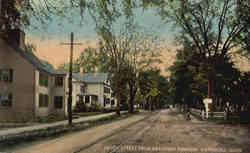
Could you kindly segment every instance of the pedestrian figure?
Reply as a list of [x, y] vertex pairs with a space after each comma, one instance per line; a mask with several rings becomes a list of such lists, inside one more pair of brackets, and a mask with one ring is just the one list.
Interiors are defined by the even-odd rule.
[[191, 120], [190, 111], [190, 109], [188, 109], [187, 112], [187, 117], [186, 115], [187, 119], [186, 117], [187, 120]]

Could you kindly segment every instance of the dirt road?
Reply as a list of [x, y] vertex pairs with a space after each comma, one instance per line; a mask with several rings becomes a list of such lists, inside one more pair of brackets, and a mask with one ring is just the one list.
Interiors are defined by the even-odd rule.
[[249, 128], [242, 126], [227, 125], [211, 123], [204, 121], [195, 120], [194, 118], [190, 121], [185, 120], [183, 115], [172, 109], [162, 110], [156, 113], [148, 114], [150, 113], [142, 113], [120, 121], [111, 123], [68, 135], [52, 140], [47, 141], [32, 145], [28, 145], [13, 152], [16, 153], [122, 153], [153, 153], [157, 152], [168, 153], [230, 153], [228, 152], [237, 153], [243, 152], [246, 153], [250, 153], [250, 133]]
[[124, 129], [122, 133], [120, 133], [86, 149], [81, 151], [81, 153], [118, 153], [122, 152], [127, 153], [152, 153], [156, 152], [169, 153], [194, 153], [192, 152], [201, 153], [227, 153], [232, 152], [237, 153], [241, 152], [250, 153], [250, 136], [249, 129], [245, 127], [228, 125], [221, 125], [195, 120], [194, 118], [190, 121], [186, 121], [183, 115], [174, 110], [164, 110], [152, 117], [126, 129]]

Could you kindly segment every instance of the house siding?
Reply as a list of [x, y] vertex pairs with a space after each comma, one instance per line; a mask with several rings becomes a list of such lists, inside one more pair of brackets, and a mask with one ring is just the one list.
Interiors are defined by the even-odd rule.
[[[17, 51], [12, 48], [4, 41], [0, 38], [0, 69], [4, 69], [8, 68], [13, 69], [13, 77], [12, 82], [6, 82], [0, 81], [0, 93], [6, 92], [8, 93], [12, 93], [12, 107], [0, 106], [0, 119], [14, 119], [12, 120], [21, 119], [25, 120], [41, 116], [47, 116], [51, 114], [55, 115], [54, 114], [67, 116], [68, 92], [68, 80], [69, 74], [59, 73], [49, 70], [40, 63], [40, 65], [36, 63], [40, 59], [36, 59], [35, 62], [31, 59], [29, 54], [27, 57], [27, 53], [21, 55], [21, 50]], [[103, 107], [104, 105], [104, 83], [100, 82], [96, 83], [84, 82], [87, 83], [87, 93], [93, 95], [98, 95], [98, 103]], [[81, 92], [81, 86], [84, 81], [82, 82], [77, 78], [73, 78], [72, 106], [72, 110], [74, 108], [78, 100], [78, 96]], [[39, 94], [44, 94], [48, 95], [48, 107], [39, 107]], [[48, 77], [48, 86], [46, 87], [39, 85], [39, 79], [40, 73], [45, 73]], [[55, 96], [63, 96], [63, 105], [61, 109], [55, 108], [54, 99]], [[63, 76], [64, 78], [63, 86], [59, 87], [55, 86], [55, 76]], [[109, 94], [105, 94], [109, 99], [110, 95]]]
[[[66, 93], [67, 83], [65, 75], [64, 77], [63, 85], [64, 86], [60, 87], [55, 86], [55, 75], [51, 75], [47, 74], [49, 78], [48, 81], [48, 87], [40, 86], [39, 83], [39, 71], [36, 71], [36, 101], [35, 99], [36, 103], [36, 116], [46, 116], [51, 114], [56, 115], [66, 115], [67, 111], [67, 105], [66, 107], [67, 98]], [[49, 96], [49, 102], [48, 107], [39, 107], [39, 96], [40, 92], [41, 94], [45, 94]], [[56, 109], [54, 105], [54, 97], [56, 96], [62, 96], [63, 98], [63, 108], [59, 109]]]
[[12, 106], [10, 107], [6, 107], [0, 106], [0, 116], [1, 118], [12, 119], [26, 119], [34, 117], [34, 110], [33, 106], [34, 96], [34, 75], [35, 67], [27, 61], [20, 56], [13, 48], [9, 47], [7, 43], [1, 39], [0, 40], [0, 69], [5, 68], [9, 68], [13, 69], [13, 78], [12, 82], [8, 83], [1, 81], [0, 84], [0, 93], [2, 93], [6, 91], [10, 93], [12, 93]]
[[89, 94], [93, 94], [98, 96], [98, 104], [100, 104], [103, 108], [104, 104], [103, 106], [103, 99], [104, 101], [103, 96], [103, 92], [102, 85], [100, 84], [87, 84], [87, 93]]
[[[52, 80], [52, 85], [53, 83], [52, 88], [52, 106], [51, 113], [54, 114], [62, 115], [66, 115], [67, 111], [66, 113], [67, 110], [65, 109], [66, 99], [66, 78], [65, 76], [61, 76], [64, 77], [63, 82], [63, 86], [61, 87], [55, 86], [55, 77], [56, 79], [55, 75]], [[62, 96], [63, 98], [63, 105], [61, 109], [58, 109], [54, 108], [54, 97], [56, 96]]]

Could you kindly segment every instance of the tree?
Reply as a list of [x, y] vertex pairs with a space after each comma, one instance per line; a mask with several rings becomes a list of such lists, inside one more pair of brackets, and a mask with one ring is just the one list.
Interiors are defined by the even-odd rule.
[[[209, 79], [206, 76], [206, 68], [201, 60], [203, 60], [199, 55], [195, 46], [189, 43], [184, 41], [183, 43], [183, 47], [177, 51], [176, 61], [170, 69], [171, 75], [170, 87], [169, 91], [176, 101], [176, 103], [186, 104], [190, 106], [199, 108], [202, 103], [202, 99], [207, 95], [206, 85]], [[244, 88], [247, 89], [243, 82], [241, 82], [242, 75], [238, 69], [234, 68], [234, 64], [231, 60], [230, 56], [224, 56], [222, 60], [218, 61], [217, 65], [215, 65], [215, 70], [214, 94], [213, 96], [214, 100], [214, 104], [212, 110], [218, 111], [222, 111], [224, 106], [226, 102], [230, 102], [233, 104], [237, 104], [242, 105], [243, 100], [240, 102], [236, 99], [243, 96], [242, 92]]]
[[250, 20], [250, 1], [248, 0], [238, 0], [237, 3], [237, 16], [240, 23], [245, 25], [246, 27], [243, 32], [238, 35], [236, 41], [238, 43], [242, 45], [243, 53], [245, 53], [245, 56], [249, 57], [250, 47], [250, 37], [249, 39], [250, 31], [250, 24], [249, 26]]
[[81, 21], [79, 21], [81, 24], [86, 15], [90, 15], [94, 21], [98, 22], [97, 17], [105, 18], [106, 22], [111, 22], [115, 20], [119, 17], [122, 12], [127, 16], [132, 16], [132, 10], [135, 6], [135, 2], [128, 0], [124, 0], [121, 5], [120, 1], [112, 0], [64, 0], [66, 1], [58, 0], [11, 0], [5, 1], [7, 0], [2, 0], [1, 6], [2, 6], [0, 14], [1, 32], [5, 34], [8, 29], [19, 28], [26, 28], [32, 26], [37, 28], [37, 25], [41, 25], [45, 27], [52, 21], [55, 16], [59, 17], [63, 20], [73, 20], [72, 16], [73, 12], [79, 11], [79, 15], [81, 16]]
[[[59, 65], [60, 66], [56, 69], [61, 70], [69, 71], [69, 63], [66, 63]], [[72, 68], [72, 72], [75, 73], [79, 73], [80, 68], [78, 64], [74, 62], [73, 63]]]
[[154, 1], [150, 5], [157, 6], [158, 12], [161, 16], [163, 20], [169, 21], [175, 24], [181, 31], [182, 36], [178, 37], [178, 41], [185, 39], [194, 44], [198, 51], [207, 69], [208, 87], [208, 97], [212, 97], [213, 92], [213, 88], [215, 76], [215, 65], [234, 48], [239, 47], [239, 44], [234, 41], [238, 35], [242, 33], [247, 28], [246, 24], [239, 22], [236, 15], [237, 12], [236, 5], [237, 0], [207, 0], [185, 1], [162, 0], [158, 2]]
[[151, 70], [147, 70], [140, 72], [139, 77], [139, 91], [140, 91], [137, 96], [137, 102], [140, 97], [145, 109], [155, 110], [153, 109], [163, 107], [166, 102], [165, 99], [168, 92], [167, 90], [168, 86], [168, 81], [165, 79], [167, 78], [160, 75], [160, 70], [158, 69], [149, 69]]
[[110, 58], [111, 63], [112, 67], [116, 80], [116, 89], [115, 87], [117, 102], [117, 114], [120, 115], [120, 93], [121, 87], [120, 89], [121, 83], [121, 71], [126, 62], [127, 56], [129, 54], [129, 50], [127, 47], [133, 37], [133, 35], [129, 32], [127, 28], [124, 29], [124, 31], [120, 31], [117, 35], [111, 25], [105, 25], [98, 27], [98, 32], [101, 37], [100, 44], [100, 48], [102, 52], [106, 52]]
[[[133, 23], [132, 24], [130, 19], [126, 24], [123, 31], [117, 34], [118, 33], [109, 29], [113, 28], [109, 25], [103, 26], [99, 28], [99, 33], [102, 37], [101, 48], [102, 52], [108, 53], [109, 59], [111, 68], [113, 68], [113, 71], [117, 78], [116, 81], [120, 82], [121, 78], [120, 74], [123, 73], [123, 77], [127, 82], [129, 90], [129, 101], [130, 107], [129, 111], [133, 114], [134, 100], [138, 87], [138, 80], [139, 72], [148, 69], [152, 68], [153, 64], [161, 63], [160, 56], [161, 51], [159, 45], [160, 47], [161, 40], [154, 36], [143, 33], [137, 31], [137, 25]], [[118, 89], [118, 87], [115, 88]]]
[[139, 87], [139, 73], [153, 68], [155, 64], [156, 65], [162, 63], [161, 59], [160, 58], [162, 49], [161, 48], [162, 44], [160, 43], [164, 42], [157, 37], [153, 35], [148, 34], [134, 31], [134, 35], [133, 39], [130, 44], [130, 45], [126, 47], [130, 50], [130, 54], [128, 55], [126, 67], [127, 67], [127, 72], [125, 76], [127, 79], [129, 91], [129, 100], [130, 110], [129, 108], [130, 113], [133, 113], [134, 109], [134, 101], [137, 91]]

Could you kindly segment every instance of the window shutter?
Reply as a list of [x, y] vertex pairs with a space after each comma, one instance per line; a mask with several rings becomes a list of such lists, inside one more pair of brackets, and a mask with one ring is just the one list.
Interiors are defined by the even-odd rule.
[[0, 106], [2, 106], [2, 94], [0, 94]]
[[43, 99], [43, 95], [41, 94], [39, 94], [39, 107], [42, 107]]
[[3, 70], [0, 69], [0, 81], [4, 80], [3, 79]]
[[45, 101], [46, 108], [48, 106], [49, 102], [49, 100], [48, 95], [45, 95], [46, 103]]
[[13, 80], [13, 69], [9, 69], [9, 82], [12, 82]]
[[9, 70], [5, 69], [3, 71], [3, 81], [6, 82], [9, 80]]

